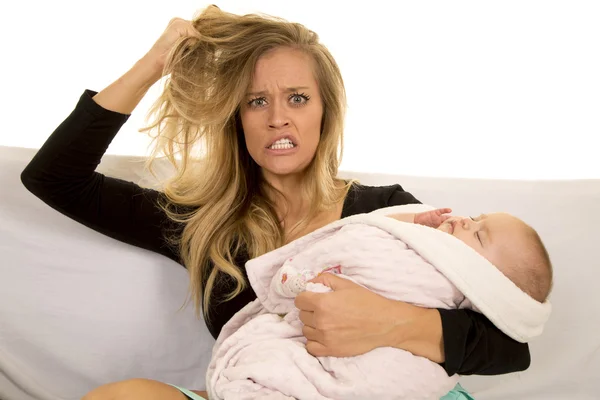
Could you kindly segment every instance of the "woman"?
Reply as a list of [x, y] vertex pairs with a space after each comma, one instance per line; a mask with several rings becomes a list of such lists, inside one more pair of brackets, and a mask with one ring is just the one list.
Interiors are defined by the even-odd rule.
[[[22, 181], [29, 190], [52, 207], [91, 228], [122, 241], [162, 254], [184, 265], [190, 272], [190, 291], [197, 310], [202, 310], [210, 331], [215, 338], [231, 316], [257, 297], [250, 288], [244, 268], [245, 262], [342, 217], [395, 205], [419, 202], [400, 186], [368, 187], [338, 179], [345, 105], [343, 79], [333, 58], [314, 33], [300, 25], [255, 15], [239, 16], [225, 13], [212, 5], [191, 21], [174, 19], [151, 49], [125, 74], [99, 93], [86, 90], [70, 116], [58, 127], [22, 173]], [[301, 310], [308, 350], [312, 355], [353, 356], [384, 346], [395, 346], [442, 364], [449, 374], [497, 374], [523, 370], [529, 366], [529, 348], [508, 338], [481, 315], [467, 310], [431, 310], [385, 299], [364, 289], [329, 276], [320, 278], [335, 290], [330, 294], [304, 293], [295, 302]], [[142, 188], [131, 182], [105, 177], [94, 171], [112, 139], [150, 87], [164, 75], [169, 75], [164, 91], [152, 109], [157, 121], [144, 130], [157, 130], [154, 157], [164, 153], [176, 166], [176, 173], [161, 192]], [[87, 399], [185, 399], [185, 395], [173, 386], [153, 381], [137, 379], [104, 385], [88, 394]], [[204, 158], [195, 157], [200, 143]]]

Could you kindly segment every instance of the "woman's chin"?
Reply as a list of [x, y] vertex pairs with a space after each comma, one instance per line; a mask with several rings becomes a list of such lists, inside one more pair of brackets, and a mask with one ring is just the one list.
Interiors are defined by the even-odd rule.
[[262, 169], [264, 175], [274, 175], [280, 177], [298, 175], [303, 173], [306, 169], [306, 167], [297, 163], [293, 162], [279, 162], [265, 165]]

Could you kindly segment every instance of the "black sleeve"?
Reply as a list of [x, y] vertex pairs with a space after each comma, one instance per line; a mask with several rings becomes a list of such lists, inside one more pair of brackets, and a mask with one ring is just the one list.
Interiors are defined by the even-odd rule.
[[528, 343], [520, 343], [509, 337], [492, 324], [484, 315], [472, 310], [455, 310], [439, 309], [442, 321], [443, 335], [446, 361], [443, 366], [449, 375], [457, 373], [463, 375], [497, 375], [526, 370], [530, 365], [530, 355]]
[[421, 204], [421, 202], [417, 199], [411, 193], [406, 191], [399, 185], [393, 185], [392, 188], [394, 189], [391, 193], [390, 197], [388, 201], [388, 206], [394, 206], [412, 204]]
[[99, 232], [126, 243], [159, 253], [178, 261], [171, 247], [167, 245], [163, 234], [168, 226], [166, 214], [156, 205], [161, 193], [143, 188], [133, 183], [105, 176], [95, 171], [109, 145], [129, 116], [104, 109], [91, 98], [97, 93], [87, 89], [80, 98], [74, 110], [56, 129], [33, 158], [21, 174], [21, 181], [27, 189], [51, 207], [65, 215]]
[[[518, 342], [508, 336], [495, 326], [482, 314], [471, 310], [461, 309], [457, 310], [439, 309], [441, 315], [445, 356], [444, 368], [449, 375], [457, 374], [466, 375], [494, 375], [526, 370], [530, 364], [530, 354], [528, 344]], [[390, 197], [388, 206], [400, 205], [420, 202], [413, 196], [404, 190], [398, 185]]]

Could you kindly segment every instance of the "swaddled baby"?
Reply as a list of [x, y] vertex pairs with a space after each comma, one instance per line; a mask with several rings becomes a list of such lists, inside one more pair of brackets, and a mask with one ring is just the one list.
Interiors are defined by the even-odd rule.
[[394, 214], [385, 209], [375, 213], [358, 215], [335, 222], [276, 250], [249, 261], [246, 268], [250, 282], [258, 298], [239, 312], [225, 325], [215, 345], [207, 376], [209, 396], [215, 399], [247, 399], [256, 397], [275, 399], [309, 398], [314, 399], [439, 399], [457, 383], [458, 376], [449, 377], [440, 365], [400, 349], [378, 348], [360, 356], [344, 358], [311, 356], [304, 347], [303, 326], [293, 298], [303, 290], [324, 292], [331, 289], [308, 281], [321, 273], [335, 273], [385, 297], [429, 308], [471, 308], [483, 313], [500, 329], [517, 340], [526, 341], [540, 334], [551, 309], [546, 301], [551, 286], [552, 272], [547, 252], [535, 231], [517, 218], [501, 212], [470, 218], [448, 216], [450, 209], [441, 209], [413, 214]]
[[[386, 216], [403, 222], [414, 223], [431, 227], [452, 235], [483, 256], [526, 293], [539, 302], [544, 302], [549, 294], [552, 282], [552, 268], [548, 253], [537, 232], [523, 221], [507, 213], [498, 213], [484, 214], [475, 218], [445, 215], [452, 209], [444, 208], [415, 214], [390, 214]], [[274, 278], [272, 286], [282, 296], [293, 297], [305, 289], [306, 282], [315, 277], [314, 268], [298, 270], [285, 264], [278, 272]], [[341, 266], [326, 267], [321, 272], [340, 273]]]

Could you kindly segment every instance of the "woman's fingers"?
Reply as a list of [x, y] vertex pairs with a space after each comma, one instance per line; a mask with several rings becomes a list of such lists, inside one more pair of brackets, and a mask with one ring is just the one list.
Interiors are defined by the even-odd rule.
[[322, 340], [321, 335], [319, 331], [309, 326], [305, 325], [302, 329], [302, 332], [308, 341], [312, 341], [321, 342]]
[[192, 21], [187, 20], [180, 18], [172, 18], [161, 36], [156, 41], [148, 52], [146, 57], [150, 57], [153, 61], [163, 69], [166, 62], [167, 57], [174, 46], [179, 42], [181, 38], [186, 38], [191, 37], [200, 38], [201, 34], [195, 29]]
[[312, 328], [316, 328], [315, 314], [311, 311], [300, 311], [299, 316], [300, 319], [303, 324]]
[[325, 346], [318, 342], [309, 340], [306, 344], [306, 349], [308, 353], [316, 357], [320, 357], [329, 355], [328, 354], [328, 350]]
[[316, 307], [317, 300], [319, 293], [312, 292], [308, 291], [304, 291], [297, 295], [294, 301], [296, 308], [306, 311], [315, 311]]

